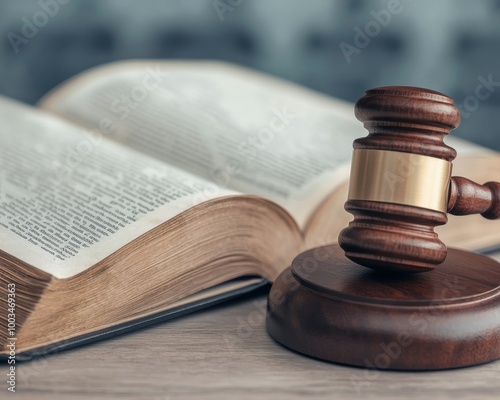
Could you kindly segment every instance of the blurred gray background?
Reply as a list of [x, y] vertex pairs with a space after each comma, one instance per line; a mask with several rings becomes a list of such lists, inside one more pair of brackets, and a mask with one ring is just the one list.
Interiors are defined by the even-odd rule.
[[0, 3], [0, 93], [32, 104], [54, 86], [77, 73], [90, 67], [113, 60], [131, 58], [154, 58], [217, 59], [230, 61], [270, 73], [353, 102], [368, 88], [383, 85], [410, 85], [427, 87], [451, 95], [464, 112], [461, 126], [455, 134], [500, 151], [500, 0], [372, 0], [134, 0], [5, 0]]

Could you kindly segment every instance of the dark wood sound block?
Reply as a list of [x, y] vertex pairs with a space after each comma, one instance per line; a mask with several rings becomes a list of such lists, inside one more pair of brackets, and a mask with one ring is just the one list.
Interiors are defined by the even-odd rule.
[[280, 343], [298, 352], [329, 361], [371, 368], [399, 370], [430, 370], [463, 367], [500, 359], [500, 264], [485, 256], [450, 248], [446, 261], [431, 272], [419, 274], [386, 274], [360, 266], [345, 257], [342, 249], [336, 244], [305, 251], [295, 259], [290, 267], [279, 276], [269, 293], [268, 304], [267, 329], [271, 336]]

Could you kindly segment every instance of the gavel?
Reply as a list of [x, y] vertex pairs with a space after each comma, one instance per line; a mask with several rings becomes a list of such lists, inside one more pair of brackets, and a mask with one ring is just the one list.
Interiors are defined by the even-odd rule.
[[[452, 162], [457, 155], [455, 150], [444, 143], [444, 137], [459, 124], [459, 112], [449, 97], [434, 91], [411, 87], [395, 86], [368, 90], [355, 106], [355, 114], [368, 130], [368, 136], [355, 140], [348, 197], [345, 207], [355, 218], [339, 235], [339, 242], [307, 250], [296, 257], [275, 281], [269, 293], [266, 323], [268, 332], [276, 341], [298, 352], [328, 361], [368, 368], [403, 370], [431, 370], [464, 367], [500, 359], [500, 264], [491, 258], [480, 254], [446, 247], [433, 228], [447, 223], [447, 213], [465, 215], [478, 213], [489, 219], [500, 218], [500, 184], [492, 182], [480, 185], [462, 177], [452, 177]], [[425, 274], [406, 273], [432, 271]], [[372, 271], [365, 267], [389, 272]]]
[[458, 215], [480, 214], [487, 219], [500, 219], [500, 183], [492, 182], [480, 185], [462, 177], [452, 177], [452, 162], [457, 156], [456, 151], [444, 143], [444, 137], [459, 125], [460, 117], [459, 112], [452, 99], [438, 92], [414, 87], [392, 86], [368, 90], [355, 106], [355, 114], [369, 132], [368, 136], [355, 140], [348, 200], [344, 207], [355, 219], [339, 234], [339, 244], [348, 258], [357, 263], [370, 268], [402, 272], [423, 272], [432, 270], [446, 259], [447, 247], [440, 239], [433, 228], [447, 223], [447, 213]]

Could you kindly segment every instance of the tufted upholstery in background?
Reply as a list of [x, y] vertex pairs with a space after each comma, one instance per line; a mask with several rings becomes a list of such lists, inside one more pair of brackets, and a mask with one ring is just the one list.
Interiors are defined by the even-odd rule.
[[[455, 134], [500, 151], [500, 0], [369, 0], [117, 0], [17, 0], [0, 2], [0, 93], [32, 104], [58, 83], [89, 67], [116, 59], [149, 58], [221, 59], [241, 64], [295, 81], [328, 94], [354, 101], [368, 88], [383, 85], [402, 84], [428, 87], [449, 94], [464, 109], [462, 124]], [[30, 38], [21, 32], [26, 22], [39, 24], [35, 31], [28, 31]], [[484, 99], [477, 99], [476, 87], [489, 81], [487, 91], [481, 92]]]

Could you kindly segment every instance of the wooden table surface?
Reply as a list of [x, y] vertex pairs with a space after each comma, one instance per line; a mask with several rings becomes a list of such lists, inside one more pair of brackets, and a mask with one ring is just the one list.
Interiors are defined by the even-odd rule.
[[0, 398], [53, 400], [64, 399], [149, 399], [166, 400], [199, 398], [204, 399], [303, 399], [418, 399], [496, 399], [500, 399], [500, 361], [476, 367], [448, 371], [411, 373], [401, 372], [373, 371], [321, 362], [292, 352], [274, 342], [266, 333], [264, 324], [265, 306], [265, 294], [261, 293], [240, 300], [107, 341], [18, 365], [16, 394], [8, 392], [6, 388], [6, 366], [0, 366], [1, 383]]

